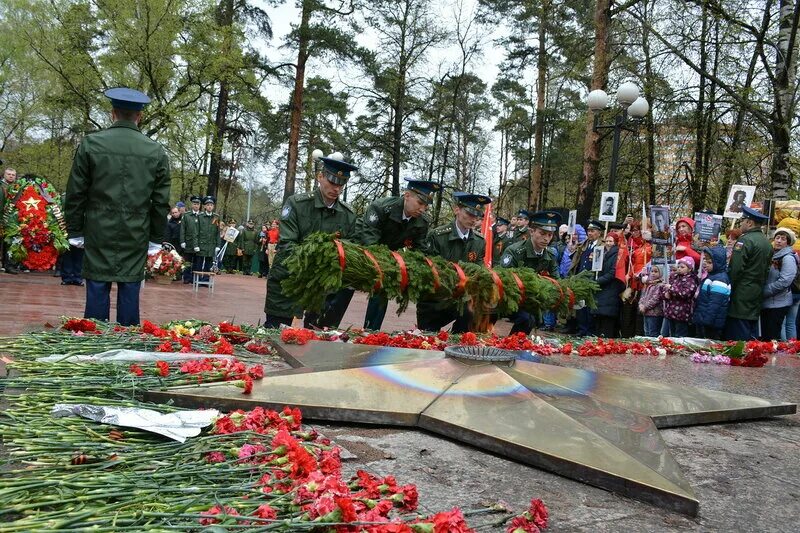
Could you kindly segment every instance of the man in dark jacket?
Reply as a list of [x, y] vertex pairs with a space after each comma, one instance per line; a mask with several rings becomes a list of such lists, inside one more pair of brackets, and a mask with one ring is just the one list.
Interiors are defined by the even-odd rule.
[[[482, 264], [485, 252], [485, 242], [482, 236], [476, 233], [473, 229], [475, 222], [484, 216], [485, 206], [492, 202], [488, 196], [457, 192], [453, 194], [455, 218], [451, 223], [436, 228], [430, 232], [427, 238], [426, 249], [430, 255], [438, 255], [449, 261], [455, 262], [462, 261]], [[451, 299], [439, 299], [434, 297], [417, 303], [417, 324], [419, 329], [427, 331], [436, 331], [455, 319], [451, 332], [462, 333], [468, 331], [473, 314], [465, 303], [460, 311], [458, 304]]]
[[245, 227], [240, 234], [240, 242], [243, 255], [242, 256], [242, 271], [244, 275], [250, 275], [253, 271], [253, 257], [258, 253], [259, 241], [259, 233], [255, 228], [255, 224], [253, 220], [248, 220]]
[[[371, 203], [363, 217], [357, 221], [357, 240], [364, 245], [383, 244], [393, 251], [403, 248], [424, 251], [429, 225], [429, 219], [425, 214], [437, 191], [441, 188], [440, 184], [431, 181], [407, 179], [407, 189], [402, 196], [381, 198]], [[388, 305], [388, 301], [384, 294], [375, 294], [369, 298], [364, 323], [364, 329], [380, 330]]]
[[126, 326], [139, 324], [139, 292], [147, 255], [160, 250], [166, 222], [163, 215], [169, 210], [170, 172], [168, 158], [163, 147], [140, 132], [138, 128], [143, 108], [150, 100], [146, 95], [133, 89], [115, 88], [104, 93], [111, 100], [113, 124], [110, 128], [84, 137], [76, 152], [66, 190], [65, 215], [70, 244], [85, 247], [82, 273], [87, 287], [85, 318], [109, 320], [111, 282], [118, 282], [117, 322]]
[[180, 251], [181, 218], [182, 218], [178, 207], [177, 206], [172, 209], [168, 218], [164, 237], [162, 242], [171, 244], [176, 250]]
[[188, 284], [192, 282], [192, 272], [194, 268], [196, 252], [199, 248], [197, 244], [197, 239], [199, 232], [199, 219], [201, 207], [201, 196], [192, 195], [190, 200], [192, 209], [181, 216], [180, 233], [180, 244], [184, 260], [188, 267], [183, 270], [183, 280], [184, 284]]
[[772, 260], [773, 248], [761, 230], [762, 224], [768, 221], [768, 217], [753, 209], [743, 205], [742, 210], [743, 216], [739, 226], [743, 232], [734, 246], [731, 255], [729, 273], [731, 281], [731, 296], [724, 336], [728, 340], [749, 340], [758, 338], [758, 320], [761, 312], [764, 289]]

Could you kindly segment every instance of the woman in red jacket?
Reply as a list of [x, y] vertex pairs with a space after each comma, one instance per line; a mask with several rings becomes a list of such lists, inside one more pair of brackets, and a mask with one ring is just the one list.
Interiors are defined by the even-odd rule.
[[687, 217], [678, 218], [676, 225], [675, 248], [675, 259], [679, 260], [687, 256], [692, 258], [696, 266], [700, 264], [700, 254], [692, 248], [694, 220]]

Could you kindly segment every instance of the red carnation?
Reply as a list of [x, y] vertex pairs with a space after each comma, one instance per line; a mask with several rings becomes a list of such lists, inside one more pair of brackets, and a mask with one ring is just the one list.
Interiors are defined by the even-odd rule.
[[143, 376], [144, 372], [143, 370], [139, 365], [135, 364], [131, 364], [129, 368], [130, 372], [140, 377]]
[[531, 520], [541, 529], [547, 528], [548, 522], [548, 517], [549, 513], [547, 508], [541, 499], [531, 499], [530, 506], [528, 512], [531, 516]]
[[156, 365], [158, 372], [158, 374], [162, 377], [166, 377], [169, 375], [170, 371], [168, 363], [164, 361], [158, 361], [157, 360]]
[[466, 345], [477, 345], [478, 341], [477, 336], [472, 332], [465, 332], [461, 337], [461, 344]]
[[471, 533], [475, 532], [467, 524], [460, 509], [454, 507], [451, 511], [438, 513], [432, 517], [434, 528], [434, 533]]
[[251, 515], [264, 519], [277, 519], [277, 511], [271, 507], [267, 504], [261, 504]]

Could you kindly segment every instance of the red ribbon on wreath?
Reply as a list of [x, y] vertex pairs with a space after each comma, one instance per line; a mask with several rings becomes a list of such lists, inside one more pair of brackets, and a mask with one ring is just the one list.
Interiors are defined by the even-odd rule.
[[555, 285], [558, 289], [560, 294], [559, 298], [556, 303], [552, 307], [552, 309], [557, 309], [561, 304], [564, 299], [564, 294], [563, 290], [560, 285], [556, 280], [549, 276], [541, 272], [540, 277], [548, 280]]
[[342, 272], [345, 270], [346, 263], [345, 254], [342, 243], [338, 239], [334, 239], [334, 242], [337, 248], [339, 264]]
[[400, 288], [401, 292], [406, 290], [408, 283], [408, 275], [406, 266], [404, 261], [401, 255], [394, 251], [391, 252], [398, 265], [400, 269]]
[[378, 279], [373, 287], [373, 291], [377, 291], [382, 288], [383, 274], [378, 262], [370, 251], [365, 248], [363, 252], [365, 255], [371, 262], [376, 270], [378, 275]]
[[466, 276], [462, 268], [455, 262], [451, 262], [452, 267], [453, 266], [457, 273], [459, 280], [453, 292], [452, 296], [456, 297], [461, 295], [464, 291], [466, 286], [467, 280]]
[[520, 299], [517, 305], [521, 305], [525, 300], [526, 294], [525, 287], [523, 283], [519, 277], [515, 272], [510, 272], [515, 281], [520, 292]]
[[440, 287], [440, 279], [438, 271], [435, 265], [428, 257], [424, 257], [424, 259], [429, 266], [431, 270], [433, 278], [433, 287], [435, 293]]
[[574, 308], [575, 300], [575, 296], [574, 292], [571, 288], [567, 287], [567, 288], [569, 299], [568, 303], [569, 309], [573, 309]]
[[504, 299], [504, 289], [502, 281], [497, 273], [492, 269], [488, 269], [498, 290], [498, 301]]

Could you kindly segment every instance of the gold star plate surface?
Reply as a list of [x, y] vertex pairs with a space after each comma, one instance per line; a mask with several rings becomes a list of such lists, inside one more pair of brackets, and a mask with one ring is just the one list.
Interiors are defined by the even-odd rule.
[[796, 405], [693, 387], [672, 385], [542, 363], [539, 358], [523, 351], [515, 361], [494, 363], [447, 357], [443, 352], [313, 341], [303, 346], [274, 343], [286, 361], [295, 368], [271, 374], [256, 383], [250, 396], [234, 386], [187, 386], [148, 392], [146, 399], [197, 408], [250, 409], [258, 405], [280, 410], [285, 405], [300, 407], [306, 419], [342, 422], [418, 427], [539, 468], [665, 508], [690, 515], [698, 514], [699, 502], [660, 435], [659, 428], [743, 420], [796, 413]]

